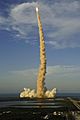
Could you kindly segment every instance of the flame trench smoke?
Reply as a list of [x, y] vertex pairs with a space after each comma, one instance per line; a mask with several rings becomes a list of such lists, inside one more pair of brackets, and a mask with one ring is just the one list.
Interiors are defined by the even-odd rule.
[[40, 63], [38, 75], [37, 84], [37, 97], [39, 98], [43, 98], [44, 96], [45, 89], [44, 86], [45, 83], [44, 83], [46, 71], [46, 57], [45, 46], [44, 35], [42, 27], [42, 25], [40, 17], [38, 8], [36, 8], [37, 17], [39, 30], [40, 42]]

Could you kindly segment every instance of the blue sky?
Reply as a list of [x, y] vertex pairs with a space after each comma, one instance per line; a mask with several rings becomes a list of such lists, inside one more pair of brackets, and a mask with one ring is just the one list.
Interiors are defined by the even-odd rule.
[[53, 0], [48, 1], [44, 0], [33, 0], [16, 0], [4, 0], [0, 0], [0, 93], [18, 92], [24, 88], [24, 87], [35, 88], [36, 90], [36, 84], [37, 76], [39, 65], [39, 38], [37, 22], [36, 14], [35, 9], [36, 6], [39, 6], [41, 18], [43, 26], [43, 28], [45, 39], [46, 47], [47, 65], [47, 69], [46, 80], [45, 80], [47, 88], [50, 89], [56, 87], [58, 91], [76, 92], [80, 91], [80, 1], [76, 0]]

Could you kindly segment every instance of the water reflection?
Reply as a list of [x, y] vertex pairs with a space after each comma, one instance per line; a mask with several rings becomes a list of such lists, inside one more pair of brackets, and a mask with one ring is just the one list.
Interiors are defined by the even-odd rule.
[[55, 108], [62, 107], [62, 103], [60, 101], [56, 101], [55, 99], [55, 102], [52, 98], [52, 100], [50, 99], [37, 99], [35, 100], [28, 100], [22, 101], [24, 100], [16, 101], [5, 101], [7, 102], [4, 101], [0, 102], [0, 108], [5, 107], [13, 107], [26, 108]]

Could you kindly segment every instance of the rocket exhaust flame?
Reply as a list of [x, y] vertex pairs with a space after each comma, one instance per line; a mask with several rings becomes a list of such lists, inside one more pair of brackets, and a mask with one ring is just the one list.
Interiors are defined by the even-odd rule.
[[36, 7], [36, 12], [38, 12], [38, 7]]
[[39, 98], [43, 98], [44, 96], [44, 83], [46, 71], [46, 57], [45, 46], [44, 35], [42, 27], [42, 25], [39, 13], [39, 9], [36, 7], [37, 18], [38, 22], [39, 31], [40, 43], [40, 65], [38, 74], [37, 85], [37, 97]]

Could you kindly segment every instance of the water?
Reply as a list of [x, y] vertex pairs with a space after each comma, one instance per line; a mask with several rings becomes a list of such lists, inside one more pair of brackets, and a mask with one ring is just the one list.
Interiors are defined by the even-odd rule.
[[10, 97], [15, 97], [19, 96], [19, 94], [13, 93], [3, 93], [5, 94], [0, 94], [0, 98], [2, 98], [5, 97], [3, 98]]
[[[29, 105], [33, 106], [37, 105], [35, 106], [40, 106], [40, 104], [46, 106], [46, 104], [50, 106], [52, 106], [50, 105], [56, 106], [53, 101], [55, 99], [53, 99], [50, 101], [51, 100], [47, 101], [49, 100], [45, 101], [44, 100], [42, 101], [37, 101], [28, 99], [24, 100], [23, 99], [21, 100], [20, 101], [19, 94], [14, 94], [16, 93], [12, 94], [0, 94], [0, 107], [5, 107], [13, 105], [17, 104], [15, 105], [25, 106], [25, 105], [29, 106]], [[56, 101], [58, 97], [58, 100], [61, 99], [65, 100], [63, 99], [69, 97], [74, 98], [80, 100], [80, 94], [78, 93], [58, 93], [57, 92]], [[58, 106], [60, 104], [58, 101]]]
[[[70, 97], [80, 99], [80, 93], [57, 93], [57, 95], [55, 96], [60, 97]], [[11, 99], [18, 98], [19, 98], [19, 94], [14, 93], [11, 93], [7, 94], [0, 94], [0, 100], [4, 99], [13, 98]]]
[[80, 99], [80, 93], [57, 93], [57, 96], [60, 97], [72, 97], [73, 98]]

